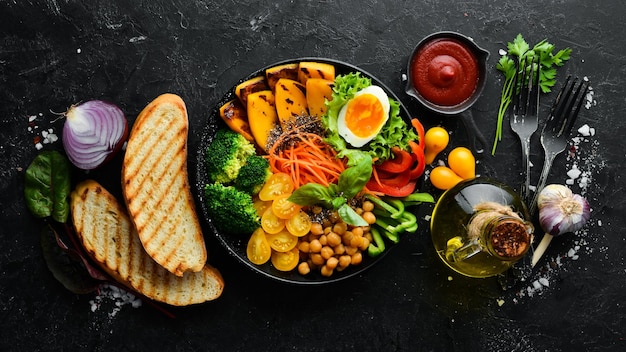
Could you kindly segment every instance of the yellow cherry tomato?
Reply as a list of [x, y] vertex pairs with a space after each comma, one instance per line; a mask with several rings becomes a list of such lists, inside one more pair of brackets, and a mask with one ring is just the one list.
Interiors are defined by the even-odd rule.
[[289, 232], [295, 236], [300, 237], [304, 236], [310, 232], [312, 226], [312, 222], [309, 215], [305, 211], [300, 210], [297, 214], [286, 221], [286, 227]]
[[289, 251], [295, 247], [298, 242], [298, 238], [285, 229], [284, 229], [279, 232], [274, 234], [265, 234], [271, 248], [276, 251], [281, 252], [285, 252]]
[[271, 261], [273, 265], [277, 270], [284, 271], [290, 271], [294, 269], [298, 265], [299, 261], [299, 251], [297, 246], [289, 251], [283, 252], [273, 251], [271, 255]]
[[439, 153], [445, 149], [449, 142], [449, 134], [444, 128], [436, 126], [438, 127], [433, 127], [427, 130], [424, 137], [425, 152], [425, 163], [429, 164], [433, 163], [436, 157]]
[[265, 211], [270, 207], [271, 207], [272, 203], [271, 201], [265, 201], [258, 199], [256, 199], [253, 203], [253, 205], [256, 210], [258, 215], [261, 216], [262, 216]]
[[272, 251], [263, 228], [259, 228], [254, 231], [250, 238], [248, 242], [246, 251], [248, 259], [254, 264], [259, 265], [266, 263], [270, 259]]
[[273, 200], [282, 195], [290, 194], [294, 189], [294, 184], [289, 174], [283, 173], [273, 173], [265, 183], [259, 193], [259, 198], [264, 201], [268, 201]]
[[289, 219], [298, 214], [301, 208], [301, 206], [288, 200], [290, 194], [285, 194], [287, 195], [282, 195], [276, 198], [272, 202], [272, 207], [271, 205], [272, 210], [277, 217], [283, 219]]
[[475, 178], [475, 169], [476, 163], [475, 158], [472, 153], [468, 148], [464, 147], [455, 147], [448, 155], [448, 164], [450, 168], [459, 176], [464, 179]]
[[274, 213], [271, 207], [265, 210], [265, 211], [261, 217], [261, 225], [264, 231], [269, 234], [277, 233], [284, 229], [285, 225], [285, 220], [277, 217]]
[[460, 176], [456, 174], [453, 170], [445, 166], [436, 166], [430, 173], [429, 177], [432, 184], [435, 187], [442, 190], [446, 190], [454, 186], [463, 180]]

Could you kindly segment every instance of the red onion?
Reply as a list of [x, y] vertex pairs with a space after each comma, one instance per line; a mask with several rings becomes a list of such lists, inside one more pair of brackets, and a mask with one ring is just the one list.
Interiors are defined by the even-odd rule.
[[99, 100], [94, 100], [71, 106], [65, 114], [66, 118], [63, 130], [63, 144], [69, 160], [78, 168], [86, 170], [94, 169], [101, 165], [119, 150], [128, 136], [128, 125], [124, 114], [119, 107], [113, 104]]

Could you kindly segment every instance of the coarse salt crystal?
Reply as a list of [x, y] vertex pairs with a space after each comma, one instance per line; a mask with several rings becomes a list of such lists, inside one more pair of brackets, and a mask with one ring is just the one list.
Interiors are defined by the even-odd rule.
[[587, 124], [583, 124], [577, 131], [577, 132], [584, 136], [590, 136], [590, 126]]
[[30, 116], [29, 117], [29, 122], [30, 122], [34, 121], [37, 117], [36, 115], [32, 115]]
[[503, 49], [499, 49], [499, 54], [500, 56], [504, 56], [507, 55], [507, 51]]
[[534, 280], [532, 284], [534, 289], [537, 290], [542, 288], [542, 286], [538, 280]]
[[540, 284], [546, 287], [549, 287], [549, 280], [547, 278], [543, 277], [541, 278], [538, 279], [538, 280]]
[[576, 179], [580, 176], [582, 172], [574, 165], [567, 173], [567, 176], [571, 179]]
[[35, 144], [35, 148], [38, 150], [41, 150], [43, 147], [42, 143], [40, 142]]

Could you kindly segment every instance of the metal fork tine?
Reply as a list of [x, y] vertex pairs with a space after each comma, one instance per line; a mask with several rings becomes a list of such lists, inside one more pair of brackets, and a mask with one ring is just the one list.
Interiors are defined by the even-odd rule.
[[[569, 133], [574, 124], [576, 119], [584, 100], [584, 96], [588, 88], [588, 82], [580, 82], [575, 94], [571, 101], [571, 105], [567, 108], [571, 113], [569, 114], [570, 118], [566, 123], [560, 133]], [[574, 111], [570, 111], [573, 109], [575, 104], [576, 104]], [[584, 85], [585, 89], [582, 89]]]
[[560, 117], [564, 108], [565, 104], [561, 104], [561, 99], [568, 99], [563, 97], [564, 93], [568, 95], [570, 90], [569, 85], [572, 76], [568, 76], [563, 86], [557, 95], [553, 104], [551, 108], [548, 120], [546, 121], [545, 128], [547, 130], [554, 131], [555, 127], [560, 126]]

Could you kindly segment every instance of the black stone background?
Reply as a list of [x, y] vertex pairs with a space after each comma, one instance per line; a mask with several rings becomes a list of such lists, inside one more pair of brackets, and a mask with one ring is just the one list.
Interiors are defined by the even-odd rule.
[[[91, 351], [223, 351], [346, 351], [617, 351], [626, 348], [624, 237], [624, 188], [621, 165], [626, 154], [623, 142], [625, 102], [626, 30], [622, 23], [626, 8], [624, 1], [549, 0], [540, 2], [496, 1], [399, 1], [323, 0], [291, 1], [242, 0], [142, 1], [3, 0], [0, 4], [0, 220], [0, 351], [86, 350]], [[421, 228], [415, 236], [409, 236], [375, 267], [349, 280], [317, 287], [298, 287], [275, 282], [250, 271], [230, 256], [209, 233], [207, 237], [211, 263], [221, 270], [227, 282], [224, 294], [215, 302], [170, 310], [177, 317], [172, 320], [146, 304], [139, 308], [124, 306], [114, 315], [114, 302], [105, 300], [100, 308], [92, 312], [89, 303], [95, 295], [74, 295], [56, 281], [43, 260], [38, 236], [43, 223], [29, 214], [23, 201], [23, 172], [38, 152], [33, 145], [34, 132], [28, 132], [28, 116], [42, 114], [37, 121], [39, 128], [53, 128], [60, 136], [63, 120], [52, 121], [71, 104], [97, 98], [115, 101], [132, 121], [147, 103], [161, 93], [174, 92], [186, 99], [191, 121], [190, 151], [194, 151], [211, 107], [243, 76], [279, 60], [310, 56], [333, 58], [361, 67], [388, 85], [415, 116], [419, 116], [427, 127], [442, 124], [453, 131], [450, 143], [461, 146], [468, 140], [464, 127], [453, 118], [441, 118], [425, 111], [403, 93], [403, 75], [410, 52], [422, 37], [441, 30], [457, 31], [471, 37], [491, 53], [488, 63], [488, 82], [482, 96], [471, 111], [488, 141], [493, 140], [502, 76], [495, 68], [500, 49], [520, 32], [531, 44], [546, 38], [558, 48], [572, 47], [572, 59], [558, 72], [558, 88], [568, 73], [591, 79], [595, 104], [581, 113], [579, 126], [587, 122], [597, 133], [583, 142], [573, 160], [559, 155], [549, 181], [563, 183], [573, 163], [590, 174], [593, 184], [585, 191], [593, 209], [592, 219], [582, 231], [555, 239], [544, 257], [550, 262], [561, 256], [561, 266], [549, 269], [545, 264], [528, 280], [504, 291], [495, 279], [468, 279], [451, 272], [437, 258], [430, 242], [427, 218], [432, 206], [420, 208]], [[481, 158], [477, 172], [517, 186], [521, 162], [519, 142], [505, 123], [504, 136], [495, 155]], [[102, 182], [118, 192], [119, 157], [101, 172], [113, 175]], [[536, 135], [532, 149], [534, 183], [538, 177], [542, 153]], [[543, 117], [556, 93], [542, 96]], [[550, 286], [535, 291], [532, 282], [546, 279]], [[61, 149], [60, 141], [45, 149]], [[578, 256], [576, 260], [567, 255], [570, 250]]]

